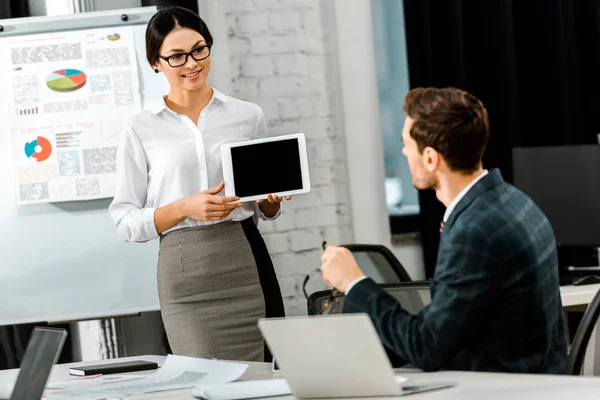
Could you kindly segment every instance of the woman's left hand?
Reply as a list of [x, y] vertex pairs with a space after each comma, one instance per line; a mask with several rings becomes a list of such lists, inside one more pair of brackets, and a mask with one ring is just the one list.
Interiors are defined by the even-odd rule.
[[[276, 195], [269, 194], [266, 199], [261, 199], [257, 200], [257, 204], [258, 203], [261, 210], [265, 215], [267, 217], [271, 217], [275, 215], [280, 208], [280, 204], [283, 199], [283, 197]], [[287, 200], [291, 200], [293, 196], [289, 195], [284, 197]]]

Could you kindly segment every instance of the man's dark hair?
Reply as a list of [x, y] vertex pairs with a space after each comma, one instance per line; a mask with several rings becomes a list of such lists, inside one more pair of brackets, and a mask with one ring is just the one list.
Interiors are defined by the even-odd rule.
[[480, 100], [460, 89], [451, 87], [447, 88], [415, 88], [406, 95], [404, 107], [405, 113], [414, 120], [410, 133], [411, 137], [416, 141], [419, 151], [423, 152], [426, 147], [431, 147], [440, 153], [451, 170], [467, 174], [476, 171], [481, 165], [483, 154], [489, 138], [489, 123], [487, 111]]
[[151, 66], [155, 66], [159, 59], [159, 50], [166, 36], [177, 26], [192, 29], [201, 34], [209, 47], [213, 45], [213, 39], [207, 26], [203, 20], [194, 12], [182, 7], [174, 6], [170, 6], [159, 10], [151, 19], [148, 24], [145, 37], [146, 43], [146, 53], [147, 59]]

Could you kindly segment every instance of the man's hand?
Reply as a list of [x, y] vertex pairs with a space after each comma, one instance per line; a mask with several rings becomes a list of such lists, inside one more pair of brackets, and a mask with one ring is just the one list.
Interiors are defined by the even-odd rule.
[[343, 292], [345, 292], [349, 284], [355, 280], [365, 275], [358, 265], [355, 259], [349, 250], [343, 247], [328, 246], [321, 258], [322, 263], [321, 270], [323, 274], [323, 279], [331, 286]]

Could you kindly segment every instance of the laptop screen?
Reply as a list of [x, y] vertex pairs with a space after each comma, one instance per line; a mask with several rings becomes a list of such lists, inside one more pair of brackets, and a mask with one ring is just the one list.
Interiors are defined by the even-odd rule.
[[65, 329], [45, 328], [35, 327], [24, 354], [19, 374], [10, 399], [31, 400], [38, 400], [41, 398], [53, 364], [57, 361], [62, 349], [67, 333]]

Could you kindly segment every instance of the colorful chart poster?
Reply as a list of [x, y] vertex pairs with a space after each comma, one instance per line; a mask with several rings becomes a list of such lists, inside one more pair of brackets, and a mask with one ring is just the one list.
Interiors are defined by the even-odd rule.
[[42, 34], [7, 38], [0, 49], [3, 62], [2, 78], [10, 100], [10, 126], [16, 177], [18, 204], [85, 200], [110, 197], [114, 196], [116, 171], [116, 151], [120, 129], [124, 120], [141, 110], [137, 64], [132, 27], [107, 28]]

